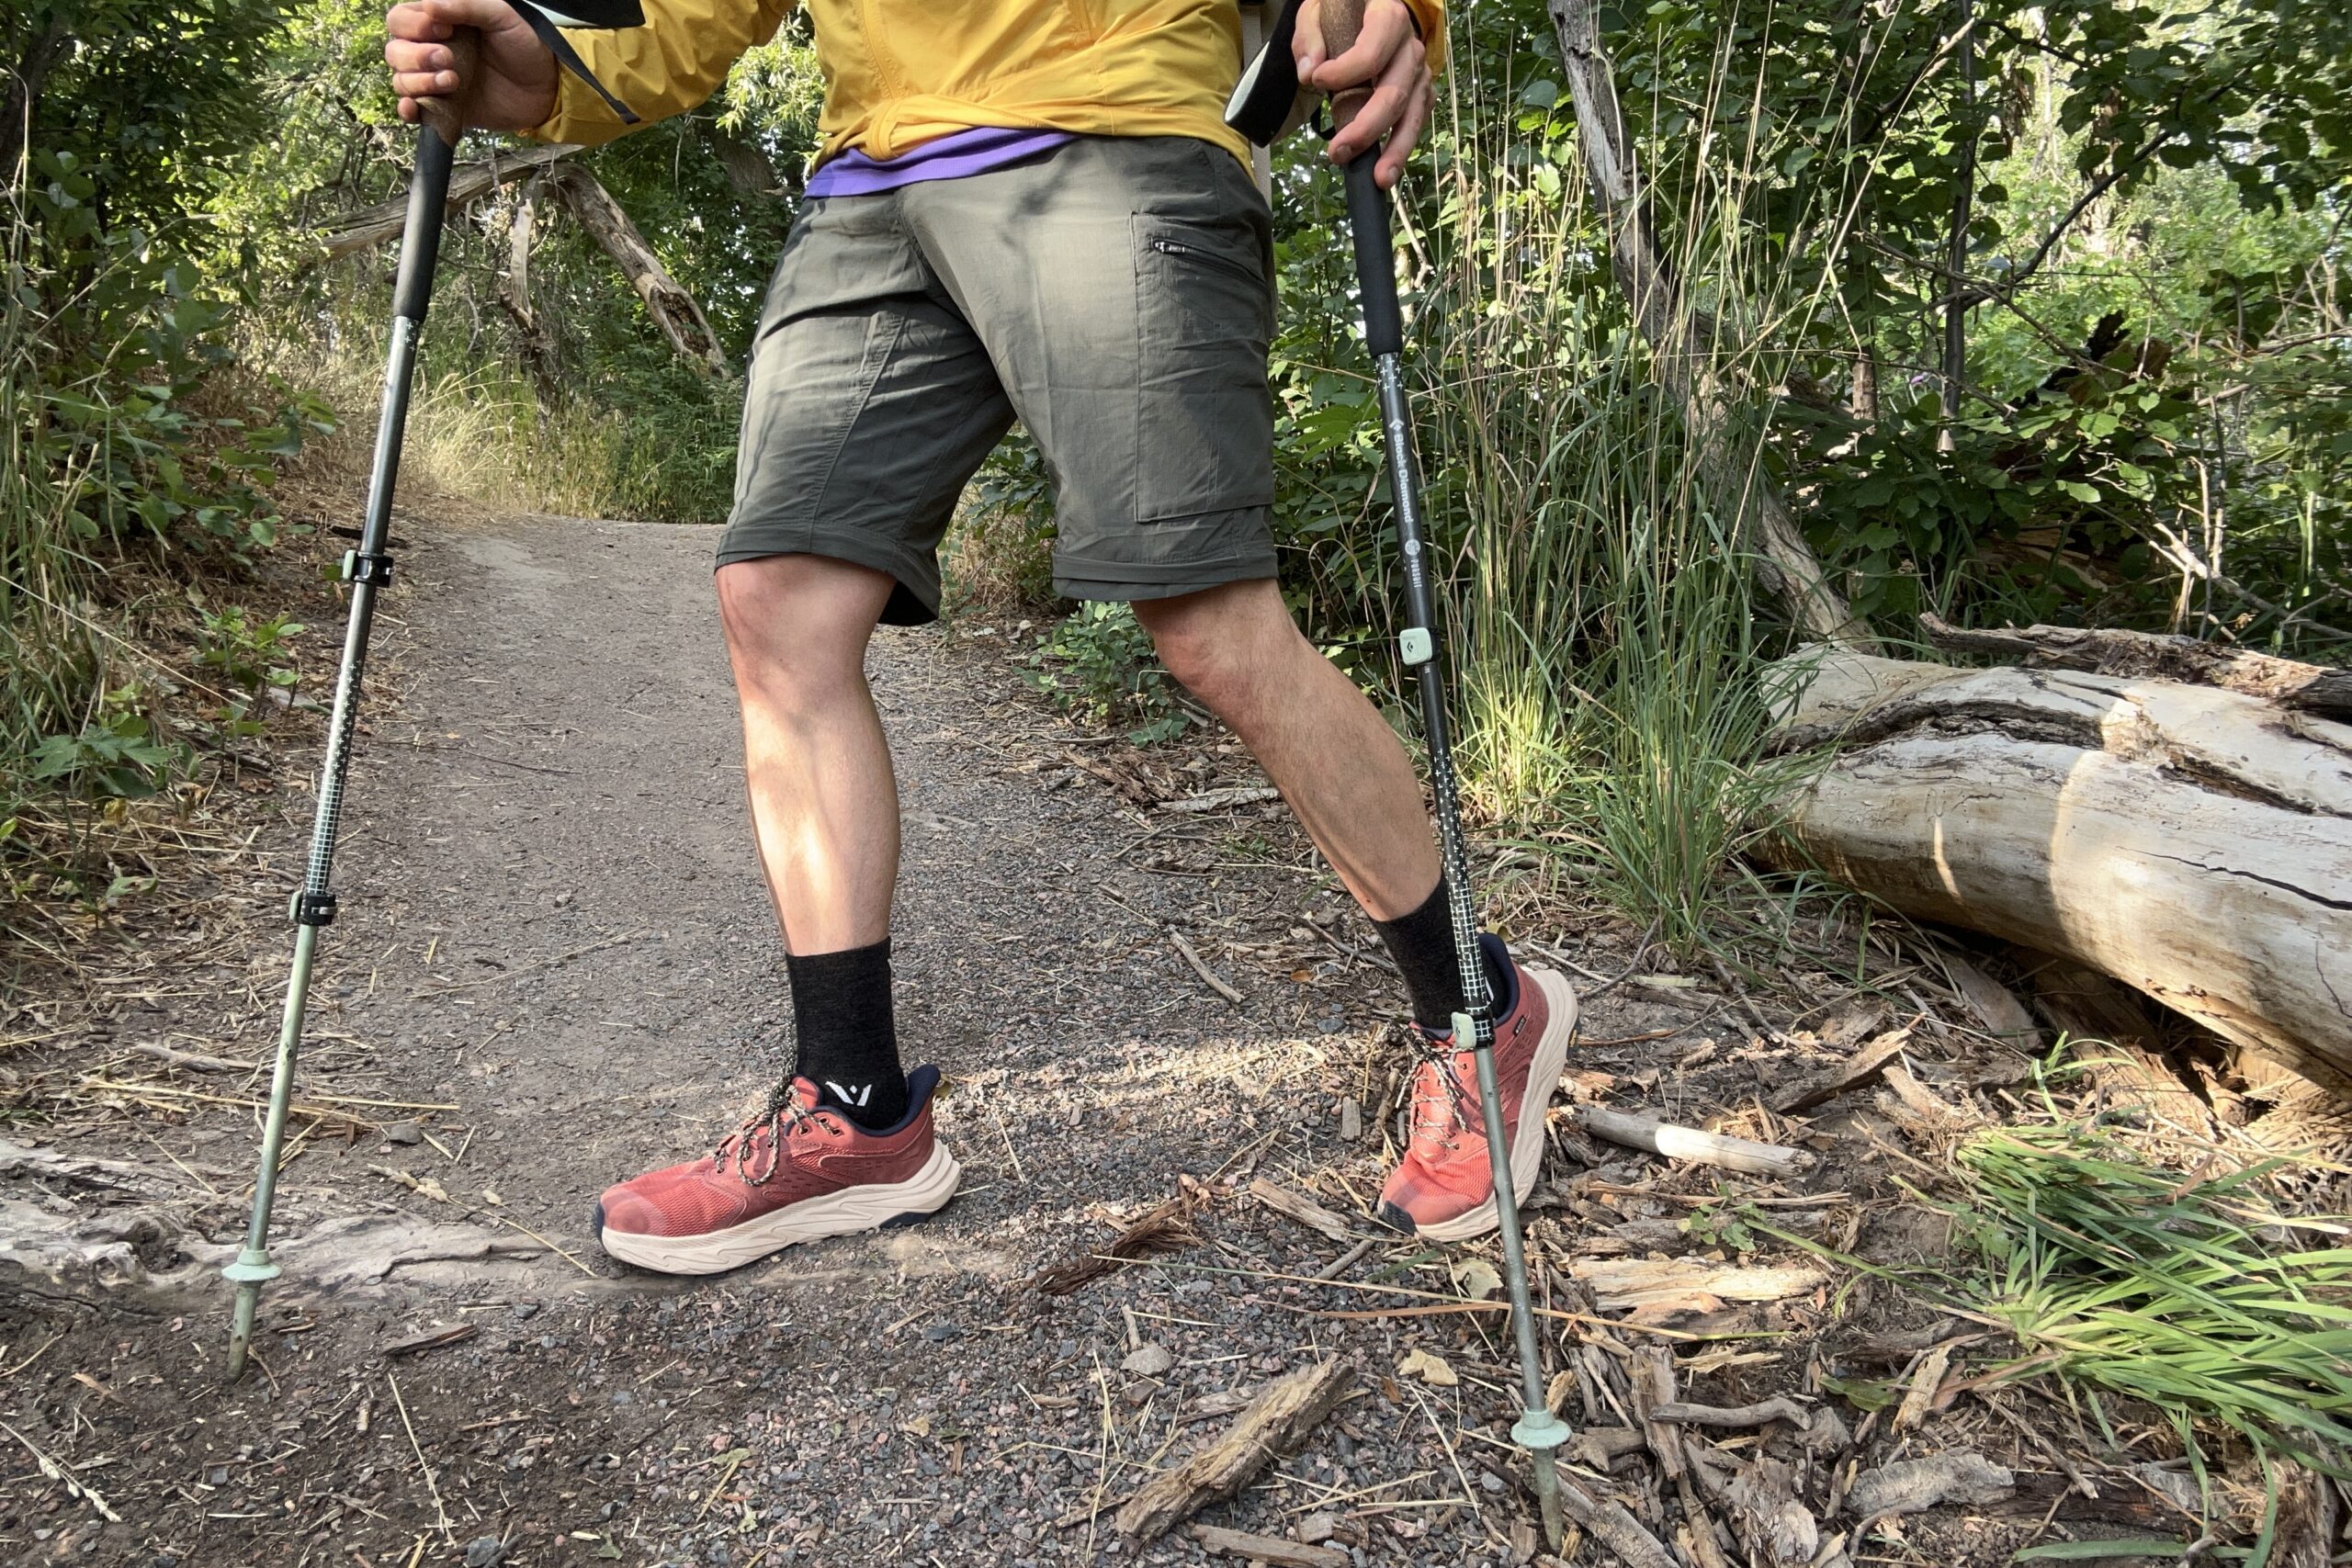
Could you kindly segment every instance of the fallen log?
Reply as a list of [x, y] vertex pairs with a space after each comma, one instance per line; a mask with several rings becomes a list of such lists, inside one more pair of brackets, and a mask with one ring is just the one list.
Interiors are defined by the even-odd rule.
[[2107, 973], [2233, 1043], [2278, 1060], [2340, 1095], [2352, 1095], [2352, 728], [2234, 690], [2072, 670], [1963, 669], [1817, 649], [1792, 657], [1777, 750], [1832, 747], [1833, 761], [1797, 792], [1787, 819], [1759, 852], [1781, 867], [1811, 866], [1907, 914], [1984, 931]]
[[1931, 644], [1944, 650], [2018, 656], [2027, 667], [2068, 669], [2124, 677], [2164, 679], [2222, 688], [2271, 702], [2281, 707], [2352, 719], [2352, 670], [2336, 669], [2202, 642], [2190, 637], [2130, 631], [2041, 626], [1988, 629], [1954, 627], [1930, 613], [1920, 617]]

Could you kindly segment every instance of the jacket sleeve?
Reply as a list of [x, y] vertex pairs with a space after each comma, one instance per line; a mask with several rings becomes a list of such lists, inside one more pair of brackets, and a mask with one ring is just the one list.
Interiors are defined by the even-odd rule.
[[1403, 0], [1412, 16], [1427, 51], [1427, 62], [1433, 74], [1443, 73], [1447, 61], [1447, 20], [1442, 0]]
[[[771, 39], [795, 0], [646, 0], [644, 25], [636, 28], [574, 31], [568, 36], [591, 73], [646, 125], [699, 107], [724, 80], [734, 61], [748, 49]], [[555, 113], [525, 134], [542, 141], [600, 145], [630, 130], [589, 85], [566, 70], [560, 75]]]

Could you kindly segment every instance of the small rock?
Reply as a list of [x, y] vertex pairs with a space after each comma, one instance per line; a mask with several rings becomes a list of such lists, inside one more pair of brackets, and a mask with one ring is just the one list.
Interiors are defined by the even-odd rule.
[[1174, 1357], [1165, 1347], [1157, 1343], [1146, 1343], [1130, 1353], [1121, 1363], [1122, 1370], [1139, 1376], [1156, 1378], [1165, 1375], [1174, 1365]]
[[1336, 1532], [1338, 1523], [1336, 1515], [1329, 1510], [1310, 1514], [1300, 1520], [1295, 1528], [1295, 1539], [1306, 1544], [1319, 1544], [1330, 1540]]
[[412, 1121], [402, 1121], [386, 1124], [383, 1129], [383, 1135], [387, 1142], [396, 1145], [421, 1145], [424, 1141], [424, 1134], [420, 1124]]
[[1506, 1483], [1503, 1478], [1491, 1471], [1482, 1469], [1479, 1472], [1479, 1484], [1490, 1494], [1498, 1495], [1505, 1491]]
[[463, 1559], [465, 1568], [494, 1568], [505, 1557], [505, 1549], [499, 1538], [485, 1536], [473, 1540], [466, 1547]]
[[924, 1338], [931, 1343], [942, 1343], [956, 1337], [959, 1332], [956, 1325], [946, 1323], [936, 1323], [927, 1326], [923, 1332]]
[[517, 1321], [525, 1321], [537, 1314], [540, 1308], [540, 1303], [533, 1302], [518, 1302], [512, 1303], [510, 1310], [511, 1315]]

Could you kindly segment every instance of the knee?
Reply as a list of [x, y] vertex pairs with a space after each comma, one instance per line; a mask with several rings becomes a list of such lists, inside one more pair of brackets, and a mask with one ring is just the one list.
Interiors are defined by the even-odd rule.
[[1136, 614], [1151, 636], [1159, 660], [1174, 678], [1222, 717], [1249, 707], [1270, 681], [1278, 680], [1287, 655], [1305, 646], [1273, 583], [1249, 583], [1170, 600], [1137, 603]]
[[819, 706], [863, 679], [864, 652], [880, 608], [868, 594], [842, 592], [842, 585], [794, 567], [794, 557], [730, 563], [717, 571], [715, 583], [722, 627], [739, 688], [745, 698], [789, 707]]

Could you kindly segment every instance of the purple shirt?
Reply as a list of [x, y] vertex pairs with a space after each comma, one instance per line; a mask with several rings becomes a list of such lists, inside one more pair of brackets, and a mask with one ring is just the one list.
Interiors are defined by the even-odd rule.
[[918, 183], [958, 178], [987, 172], [1018, 163], [1077, 140], [1071, 132], [982, 127], [958, 131], [929, 141], [896, 158], [878, 163], [852, 149], [822, 164], [808, 180], [805, 193], [809, 198], [875, 194]]

